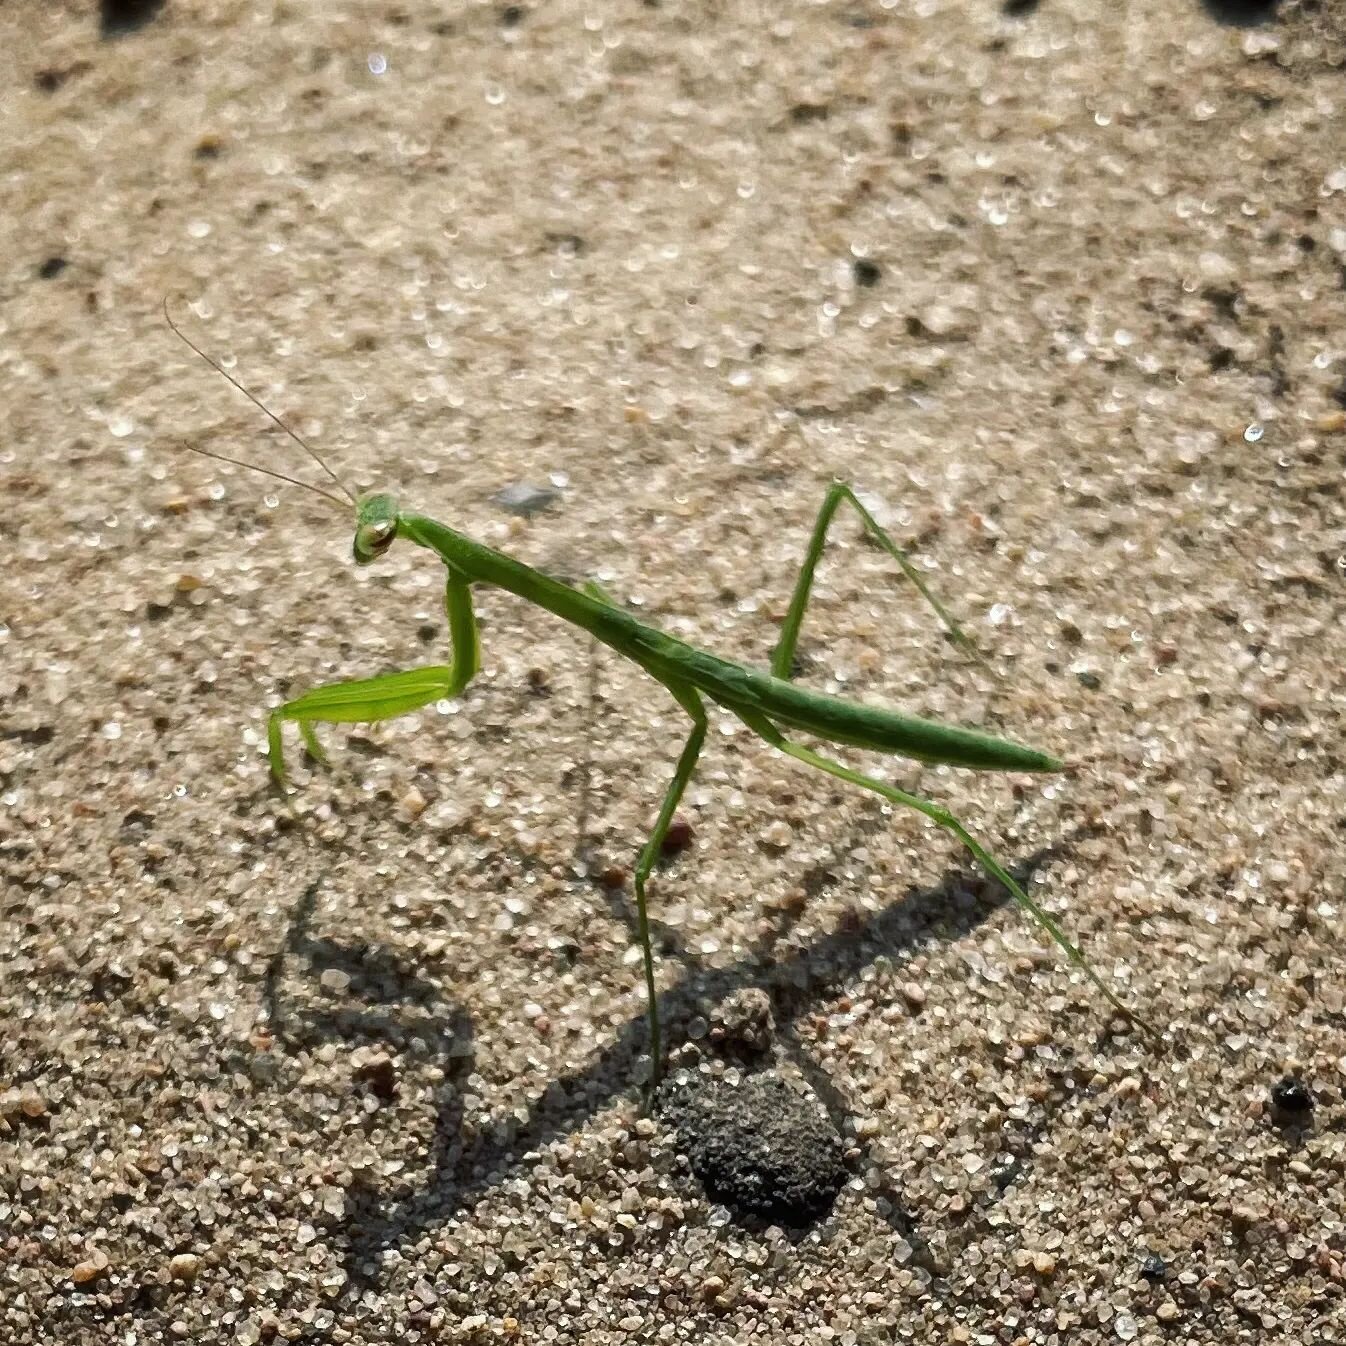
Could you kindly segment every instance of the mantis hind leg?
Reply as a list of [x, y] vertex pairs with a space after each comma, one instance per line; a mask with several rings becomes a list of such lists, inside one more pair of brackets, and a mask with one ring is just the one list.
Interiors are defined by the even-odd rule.
[[286, 782], [282, 727], [287, 720], [297, 723], [308, 752], [319, 761], [327, 761], [313, 729], [314, 723], [366, 723], [396, 717], [434, 702], [459, 696], [480, 667], [479, 637], [467, 578], [450, 570], [446, 588], [445, 602], [454, 657], [451, 666], [429, 666], [372, 678], [325, 684], [272, 710], [268, 724], [268, 754], [272, 776], [283, 790]]
[[815, 572], [825, 544], [827, 532], [840, 505], [848, 502], [859, 515], [867, 532], [897, 563], [904, 575], [933, 609], [958, 645], [984, 665], [986, 661], [960, 625], [930, 589], [924, 577], [860, 501], [849, 484], [835, 480], [829, 487], [816, 519], [783, 625], [782, 632], [771, 659], [771, 671], [774, 677], [789, 680], [792, 676], [793, 662], [801, 624], [811, 593]]
[[798, 761], [877, 794], [893, 803], [914, 809], [957, 838], [986, 872], [1003, 886], [1015, 901], [1120, 1013], [1152, 1034], [1154, 1030], [1121, 1000], [1096, 971], [1050, 913], [1034, 900], [949, 811], [934, 803], [857, 771], [791, 741], [766, 716], [735, 709], [740, 718], [767, 743]]
[[661, 1030], [654, 973], [654, 958], [649, 926], [646, 884], [661, 850], [676, 809], [691, 777], [704, 744], [708, 723], [704, 704], [699, 694], [691, 686], [666, 682], [668, 690], [693, 721], [693, 725], [679, 757], [674, 776], [667, 788], [656, 823], [638, 860], [634, 880], [639, 940], [641, 944], [648, 1005], [651, 1065], [650, 1088], [658, 1084], [662, 1071]]

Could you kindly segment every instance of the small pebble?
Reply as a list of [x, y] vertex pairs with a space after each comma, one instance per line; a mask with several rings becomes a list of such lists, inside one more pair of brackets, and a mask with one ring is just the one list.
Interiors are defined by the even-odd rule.
[[75, 1265], [70, 1274], [70, 1279], [77, 1285], [87, 1284], [99, 1276], [101, 1269], [93, 1260], [85, 1260]]
[[764, 1052], [772, 1045], [774, 1029], [771, 999], [761, 988], [749, 987], [733, 993], [718, 1004], [710, 1015], [710, 1036], [712, 1041], [724, 1051], [752, 1054]]
[[865, 258], [858, 258], [852, 262], [852, 272], [856, 285], [865, 288], [871, 288], [878, 284], [882, 276], [882, 272], [877, 263]]
[[356, 1079], [367, 1084], [374, 1096], [386, 1102], [392, 1102], [397, 1097], [397, 1076], [394, 1061], [387, 1053], [378, 1052], [371, 1055], [357, 1065], [355, 1072]]
[[559, 498], [558, 492], [548, 487], [541, 487], [526, 483], [518, 483], [503, 488], [492, 497], [495, 503], [506, 512], [519, 517], [527, 518], [547, 508]]
[[670, 856], [678, 853], [690, 846], [693, 836], [693, 828], [691, 822], [680, 816], [675, 816], [670, 823], [662, 842], [661, 851], [663, 855]]
[[413, 785], [405, 791], [398, 803], [398, 812], [403, 821], [413, 821], [420, 817], [427, 807], [427, 800], [419, 789]]
[[170, 1276], [175, 1280], [187, 1283], [193, 1282], [197, 1277], [200, 1266], [200, 1258], [193, 1254], [185, 1253], [176, 1255], [170, 1260], [169, 1267]]
[[1167, 1266], [1163, 1257], [1156, 1253], [1150, 1252], [1143, 1260], [1140, 1267], [1140, 1274], [1142, 1278], [1153, 1283], [1159, 1282], [1165, 1279], [1167, 1275]]
[[1314, 1099], [1311, 1091], [1302, 1079], [1292, 1076], [1285, 1076], [1270, 1089], [1270, 1099], [1273, 1110], [1278, 1114], [1288, 1117], [1301, 1117], [1312, 1111], [1314, 1104]]

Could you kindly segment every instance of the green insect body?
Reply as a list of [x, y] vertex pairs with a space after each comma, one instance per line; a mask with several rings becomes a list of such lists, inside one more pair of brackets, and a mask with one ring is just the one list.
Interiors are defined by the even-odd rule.
[[[286, 787], [282, 726], [294, 721], [312, 755], [324, 761], [313, 727], [317, 723], [373, 722], [394, 717], [463, 693], [481, 665], [471, 586], [486, 585], [509, 591], [589, 633], [660, 682], [689, 717], [691, 728], [634, 874], [637, 921], [648, 1001], [652, 1085], [661, 1071], [661, 1037], [646, 884], [700, 754], [707, 732], [706, 700], [732, 713], [768, 744], [794, 760], [918, 812], [957, 838], [1119, 1011], [1140, 1022], [1100, 977], [1057, 923], [986, 850], [959, 820], [941, 806], [846, 766], [787, 737], [785, 730], [798, 730], [830, 743], [894, 754], [920, 761], [986, 771], [1049, 772], [1063, 768], [1057, 757], [998, 737], [808, 690], [789, 680], [798, 636], [829, 526], [842, 503], [852, 505], [870, 536], [890, 555], [962, 647], [980, 659], [975, 648], [908, 559], [844, 482], [832, 482], [818, 515], [768, 672], [755, 670], [699, 649], [643, 623], [590, 586], [582, 592], [420, 513], [400, 510], [394, 496], [380, 492], [354, 500], [323, 461], [302, 439], [178, 329], [164, 307], [170, 326], [191, 348], [266, 412], [316, 460], [355, 506], [354, 560], [362, 566], [376, 561], [400, 538], [434, 552], [447, 570], [445, 601], [453, 662], [319, 687], [275, 708], [268, 723], [270, 769], [281, 788]], [[331, 491], [198, 447], [200, 453], [305, 486], [339, 505]]]

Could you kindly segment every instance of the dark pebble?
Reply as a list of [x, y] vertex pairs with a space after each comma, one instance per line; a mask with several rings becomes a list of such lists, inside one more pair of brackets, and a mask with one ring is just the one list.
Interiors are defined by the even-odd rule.
[[881, 268], [871, 260], [861, 258], [854, 261], [852, 267], [853, 275], [857, 285], [866, 288], [871, 288], [877, 285], [882, 275]]
[[385, 1054], [379, 1054], [372, 1057], [355, 1071], [355, 1078], [368, 1086], [371, 1092], [382, 1101], [392, 1101], [397, 1096], [397, 1075], [394, 1061]]
[[164, 6], [166, 0], [101, 0], [100, 11], [100, 34], [104, 39], [122, 36], [133, 32], [151, 22]]
[[1140, 1269], [1140, 1276], [1151, 1283], [1157, 1283], [1166, 1279], [1167, 1273], [1167, 1267], [1164, 1258], [1158, 1254], [1151, 1252], [1144, 1257]]
[[686, 849], [692, 842], [693, 832], [692, 824], [680, 816], [675, 816], [670, 823], [661, 844], [661, 853], [666, 856], [674, 855]]
[[665, 1121], [677, 1130], [681, 1148], [711, 1199], [727, 1206], [738, 1217], [756, 1217], [787, 1227], [804, 1227], [828, 1213], [847, 1178], [842, 1140], [812, 1095], [802, 1094], [774, 1073], [764, 1071], [733, 1086], [720, 1079], [697, 1075], [685, 1083], [671, 1082], [659, 1093], [658, 1108]]
[[1301, 1078], [1286, 1075], [1270, 1089], [1270, 1098], [1273, 1109], [1278, 1113], [1287, 1116], [1302, 1116], [1310, 1112], [1314, 1105], [1313, 1094]]

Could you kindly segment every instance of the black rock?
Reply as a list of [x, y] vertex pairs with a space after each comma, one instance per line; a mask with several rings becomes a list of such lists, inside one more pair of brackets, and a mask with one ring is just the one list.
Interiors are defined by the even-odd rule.
[[1311, 1091], [1301, 1078], [1286, 1076], [1273, 1086], [1270, 1092], [1270, 1098], [1273, 1109], [1282, 1116], [1303, 1116], [1310, 1112], [1314, 1105], [1314, 1099]]
[[1167, 1268], [1164, 1258], [1157, 1253], [1149, 1252], [1142, 1262], [1140, 1269], [1140, 1276], [1151, 1283], [1156, 1283], [1164, 1281], [1167, 1275]]
[[685, 1155], [711, 1198], [729, 1207], [736, 1215], [758, 1217], [790, 1228], [808, 1225], [828, 1212], [847, 1177], [842, 1139], [813, 1096], [801, 1093], [771, 1071], [750, 1076], [736, 1086], [714, 1078], [695, 1076], [684, 1083], [671, 1082], [659, 1093], [658, 1108], [667, 1123], [676, 1128]]
[[119, 37], [135, 31], [150, 23], [164, 6], [167, 0], [101, 0], [100, 11], [100, 35], [105, 39]]
[[859, 286], [866, 288], [871, 288], [878, 284], [882, 276], [880, 266], [869, 259], [859, 258], [852, 263], [852, 270], [855, 282]]

